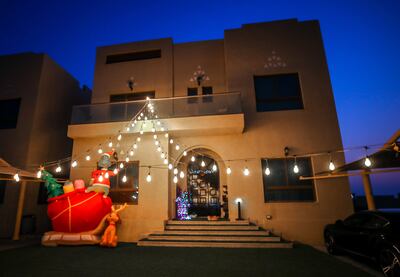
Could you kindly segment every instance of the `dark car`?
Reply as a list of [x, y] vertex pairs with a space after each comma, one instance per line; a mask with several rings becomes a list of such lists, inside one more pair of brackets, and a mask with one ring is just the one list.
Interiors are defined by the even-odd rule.
[[326, 247], [328, 252], [333, 255], [345, 252], [355, 254], [375, 260], [380, 266], [383, 272], [387, 276], [400, 276], [400, 209], [395, 210], [388, 210], [366, 211], [358, 212], [350, 216], [344, 220], [339, 220], [334, 224], [327, 225], [324, 230], [324, 235]]

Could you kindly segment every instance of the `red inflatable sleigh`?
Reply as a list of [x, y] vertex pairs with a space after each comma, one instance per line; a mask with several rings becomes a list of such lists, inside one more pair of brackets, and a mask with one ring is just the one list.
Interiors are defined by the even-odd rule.
[[53, 230], [57, 232], [72, 233], [76, 233], [87, 232], [95, 229], [102, 221], [105, 216], [111, 212], [112, 200], [108, 197], [104, 199], [103, 194], [94, 192], [85, 193], [85, 189], [77, 189], [77, 190], [52, 198], [48, 199], [48, 208], [47, 213], [52, 222]]

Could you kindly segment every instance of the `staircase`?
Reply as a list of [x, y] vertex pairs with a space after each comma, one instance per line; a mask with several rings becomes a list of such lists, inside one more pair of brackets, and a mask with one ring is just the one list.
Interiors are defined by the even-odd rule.
[[269, 231], [264, 230], [246, 220], [240, 221], [234, 221], [220, 220], [216, 221], [198, 220], [188, 220], [184, 221], [176, 220], [168, 220], [165, 225], [164, 231], [152, 233], [145, 238], [138, 241], [138, 246], [157, 246], [180, 247], [213, 247], [236, 248], [293, 248], [293, 243], [282, 241], [280, 237], [272, 235]]

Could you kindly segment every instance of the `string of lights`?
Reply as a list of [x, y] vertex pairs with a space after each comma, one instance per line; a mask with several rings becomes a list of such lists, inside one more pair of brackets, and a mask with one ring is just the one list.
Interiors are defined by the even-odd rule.
[[[149, 97], [145, 103], [133, 117], [118, 132], [115, 136], [108, 138], [108, 141], [99, 144], [88, 149], [82, 154], [54, 161], [47, 162], [41, 165], [36, 177], [41, 178], [41, 170], [50, 167], [56, 166], [55, 172], [60, 173], [62, 169], [61, 165], [67, 163], [71, 163], [71, 167], [77, 167], [82, 158], [89, 162], [92, 158], [92, 154], [96, 152], [101, 155], [105, 152], [104, 145], [106, 145], [114, 151], [120, 149], [119, 153], [121, 157], [125, 155], [125, 160], [117, 160], [117, 166], [114, 170], [114, 174], [119, 174], [120, 170], [124, 169], [126, 163], [128, 163], [139, 147], [144, 131], [148, 124], [151, 125], [151, 132], [153, 135], [155, 149], [160, 155], [163, 164], [149, 165], [141, 165], [142, 168], [148, 168], [147, 182], [152, 182], [151, 169], [168, 169], [172, 171], [174, 184], [178, 182], [178, 175], [182, 180], [186, 175], [181, 169], [180, 173], [177, 167], [184, 163], [178, 160], [178, 158], [191, 154], [190, 162], [195, 162], [198, 156], [204, 157], [204, 154], [199, 152], [194, 149], [188, 150], [190, 147], [182, 143], [177, 139], [169, 136], [168, 130], [165, 125], [159, 118], [156, 112], [156, 108]], [[265, 175], [271, 175], [271, 169], [269, 168], [268, 159], [285, 158], [289, 158], [294, 159], [293, 172], [297, 174], [300, 170], [297, 162], [297, 158], [322, 156], [329, 156], [329, 162], [328, 169], [334, 172], [336, 166], [332, 157], [337, 153], [343, 153], [358, 150], [365, 150], [364, 166], [368, 167], [372, 167], [372, 162], [368, 154], [368, 150], [382, 146], [382, 144], [374, 144], [372, 145], [351, 147], [313, 153], [280, 156], [265, 158], [266, 164], [264, 171]], [[261, 160], [257, 157], [249, 157], [247, 158], [242, 158], [222, 160], [215, 160], [212, 166], [212, 171], [217, 171], [217, 166], [215, 162], [222, 162], [227, 163], [226, 172], [229, 175], [233, 173], [229, 163], [238, 162], [245, 162], [245, 166], [243, 169], [243, 176], [250, 176], [250, 171], [246, 162], [253, 160]], [[133, 144], [124, 151], [121, 142], [123, 138], [126, 134], [137, 134]], [[163, 135], [167, 140], [167, 145], [178, 152], [176, 158], [164, 148], [159, 138], [159, 135]], [[17, 183], [20, 179], [18, 173], [13, 176]], [[201, 168], [206, 166], [203, 157], [200, 164]], [[122, 178], [123, 183], [127, 181], [126, 173]], [[135, 130], [140, 126], [139, 130]], [[173, 163], [176, 165], [174, 168]]]

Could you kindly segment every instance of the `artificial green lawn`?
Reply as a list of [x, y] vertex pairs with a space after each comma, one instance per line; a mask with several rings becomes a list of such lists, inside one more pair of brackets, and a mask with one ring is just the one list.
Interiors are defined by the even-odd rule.
[[240, 276], [244, 277], [251, 276], [348, 276], [371, 276], [366, 273], [354, 267], [335, 258], [304, 245], [296, 245], [294, 249], [234, 249], [212, 248], [176, 248], [154, 247], [138, 247], [132, 244], [120, 244], [116, 249], [106, 249], [95, 246], [73, 247], [57, 247], [53, 248], [38, 246], [32, 246], [23, 248], [8, 250], [0, 252], [0, 276], [51, 276], [55, 277], [68, 276], [72, 277], [81, 276], [183, 276], [187, 277], [202, 276]]

